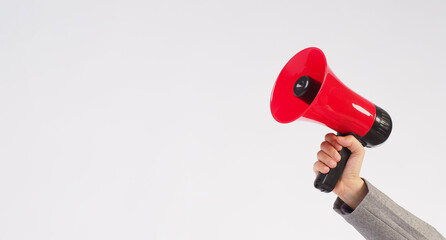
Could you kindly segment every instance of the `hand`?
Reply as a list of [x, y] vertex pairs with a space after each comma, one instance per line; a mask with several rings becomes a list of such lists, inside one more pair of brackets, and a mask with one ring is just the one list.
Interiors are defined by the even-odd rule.
[[330, 133], [325, 136], [325, 141], [321, 143], [321, 149], [317, 154], [318, 161], [315, 162], [313, 169], [316, 175], [320, 172], [325, 174], [329, 172], [330, 168], [335, 168], [341, 157], [338, 152], [344, 147], [347, 147], [351, 152], [350, 158], [348, 160], [344, 170], [337, 184], [333, 190], [334, 193], [353, 209], [355, 209], [363, 199], [368, 192], [367, 186], [366, 186], [364, 181], [359, 175], [365, 152], [364, 148], [360, 142], [354, 137], [350, 135], [346, 136], [337, 136], [331, 133]]

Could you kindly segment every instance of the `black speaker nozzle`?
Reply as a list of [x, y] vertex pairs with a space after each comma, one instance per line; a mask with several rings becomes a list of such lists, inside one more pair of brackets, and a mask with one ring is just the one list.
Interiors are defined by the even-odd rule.
[[302, 100], [309, 105], [310, 105], [318, 93], [321, 86], [321, 83], [317, 81], [306, 75], [305, 75], [298, 78], [293, 87], [293, 92], [295, 96]]

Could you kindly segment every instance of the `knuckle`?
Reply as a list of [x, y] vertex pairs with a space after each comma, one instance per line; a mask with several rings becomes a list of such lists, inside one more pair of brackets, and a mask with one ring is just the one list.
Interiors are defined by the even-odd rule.
[[323, 171], [325, 165], [321, 162], [316, 162], [314, 166], [314, 170], [317, 171], [321, 172], [322, 171]]
[[326, 154], [322, 152], [318, 155], [318, 160], [323, 163], [328, 163], [331, 159], [331, 157]]
[[335, 158], [337, 156], [338, 152], [331, 144], [327, 142], [323, 142], [321, 145], [321, 150], [319, 154], [327, 155], [332, 157]]
[[329, 142], [325, 141], [323, 142], [322, 142], [320, 146], [322, 150], [323, 149], [327, 149], [331, 144]]
[[325, 135], [325, 139], [326, 141], [333, 140], [335, 139], [333, 138], [337, 137], [332, 133], [329, 133]]
[[320, 149], [323, 149], [325, 145], [326, 142], [325, 141], [320, 144]]

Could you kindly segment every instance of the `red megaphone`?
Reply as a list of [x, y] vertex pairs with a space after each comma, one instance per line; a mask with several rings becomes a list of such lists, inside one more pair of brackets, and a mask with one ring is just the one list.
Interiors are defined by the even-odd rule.
[[[328, 67], [324, 53], [320, 49], [312, 47], [302, 50], [289, 60], [280, 73], [272, 91], [270, 106], [274, 119], [281, 123], [289, 123], [301, 117], [319, 122], [338, 132], [338, 135], [354, 135], [364, 146], [371, 147], [378, 145], [386, 141], [392, 131], [392, 122], [390, 116], [387, 112], [351, 90], [342, 83]], [[332, 169], [326, 174], [319, 173], [314, 183], [315, 187], [324, 192], [332, 191], [341, 175], [347, 161], [351, 153], [347, 148], [343, 148], [340, 152], [341, 159], [336, 168]]]

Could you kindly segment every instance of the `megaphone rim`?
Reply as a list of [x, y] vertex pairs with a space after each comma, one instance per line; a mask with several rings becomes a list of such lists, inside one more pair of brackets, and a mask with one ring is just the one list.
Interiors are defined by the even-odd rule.
[[[323, 88], [328, 70], [329, 69], [325, 55], [322, 50], [316, 47], [309, 47], [302, 50], [297, 53], [291, 58], [290, 58], [282, 69], [277, 78], [273, 88], [270, 100], [270, 109], [274, 119], [280, 123], [290, 123], [296, 120], [301, 117], [304, 117], [306, 112], [308, 111], [319, 96], [318, 93], [312, 103], [306, 106], [302, 111], [291, 118], [285, 120], [279, 117], [275, 112], [273, 108], [274, 103], [274, 98], [277, 85], [281, 80], [285, 81], [289, 79], [282, 80], [284, 73], [295, 68], [304, 68], [310, 61], [308, 57], [312, 52], [316, 52], [321, 58], [317, 59], [323, 65], [321, 71], [319, 72], [323, 72], [322, 79], [319, 77], [321, 84], [321, 89]], [[296, 63], [294, 62], [299, 58], [305, 57], [303, 56], [307, 54], [307, 59], [305, 61]], [[306, 75], [302, 72], [300, 72], [295, 80], [304, 75]], [[297, 97], [292, 100], [300, 101]]]

